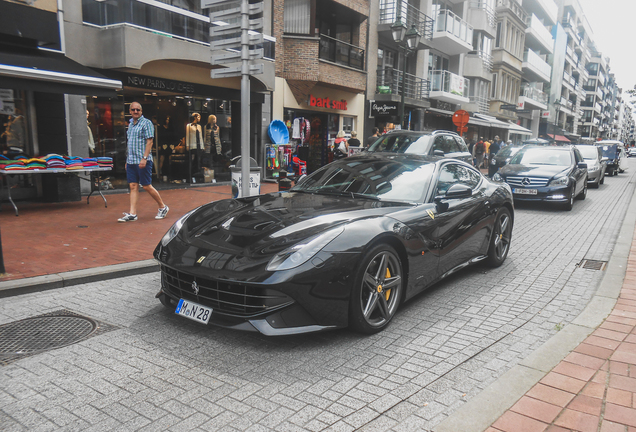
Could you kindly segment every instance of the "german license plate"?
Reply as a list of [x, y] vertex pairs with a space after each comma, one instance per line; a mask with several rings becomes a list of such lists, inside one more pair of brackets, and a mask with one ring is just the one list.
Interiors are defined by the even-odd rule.
[[180, 315], [198, 322], [205, 324], [207, 324], [211, 316], [212, 312], [212, 308], [207, 307], [193, 302], [182, 299], [180, 299], [175, 311], [176, 314]]
[[535, 189], [522, 189], [516, 188], [514, 189], [513, 190], [513, 194], [528, 195], [537, 195], [537, 192], [539, 192]]

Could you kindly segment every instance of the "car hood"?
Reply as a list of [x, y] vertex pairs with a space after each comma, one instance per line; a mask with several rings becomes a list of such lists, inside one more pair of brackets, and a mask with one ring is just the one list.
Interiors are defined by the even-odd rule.
[[218, 201], [205, 205], [198, 209], [188, 218], [181, 231], [181, 238], [194, 247], [247, 257], [269, 257], [304, 239], [323, 232], [333, 227], [361, 219], [378, 217], [412, 206], [405, 203], [392, 203], [370, 200], [336, 196], [291, 192], [280, 192], [242, 199], [231, 199]]
[[549, 165], [533, 165], [511, 164], [507, 164], [498, 172], [503, 176], [527, 176], [547, 178], [551, 178], [563, 173], [564, 174], [570, 170], [570, 167]]

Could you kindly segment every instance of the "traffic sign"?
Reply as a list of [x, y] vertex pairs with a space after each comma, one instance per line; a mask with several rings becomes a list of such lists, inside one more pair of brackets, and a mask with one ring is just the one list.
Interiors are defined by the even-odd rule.
[[468, 131], [468, 127], [466, 126], [460, 126], [462, 127], [457, 127], [457, 129], [460, 134], [463, 133], [467, 132]]
[[468, 112], [464, 110], [457, 110], [453, 115], [452, 121], [456, 126], [461, 127], [467, 125], [470, 117]]

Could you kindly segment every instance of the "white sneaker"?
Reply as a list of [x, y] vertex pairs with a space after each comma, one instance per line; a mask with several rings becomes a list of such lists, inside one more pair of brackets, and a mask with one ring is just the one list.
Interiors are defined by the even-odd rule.
[[[158, 210], [158, 212], [155, 218], [156, 219], [162, 219], [166, 217], [168, 213], [169, 209], [170, 208], [166, 205], [165, 204], [164, 208]], [[135, 218], [136, 220], [136, 217]]]
[[118, 222], [122, 222], [137, 221], [137, 215], [133, 215], [125, 212], [123, 217], [118, 219]]

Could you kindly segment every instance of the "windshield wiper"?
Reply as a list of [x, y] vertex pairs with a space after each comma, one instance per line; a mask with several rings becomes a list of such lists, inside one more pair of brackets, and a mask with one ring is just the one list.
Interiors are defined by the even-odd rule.
[[343, 191], [331, 188], [327, 188], [323, 189], [319, 189], [314, 193], [320, 194], [340, 196], [344, 196], [349, 197], [354, 199], [357, 198], [370, 199], [368, 200], [380, 201], [380, 198], [376, 197], [376, 196], [359, 193]]

